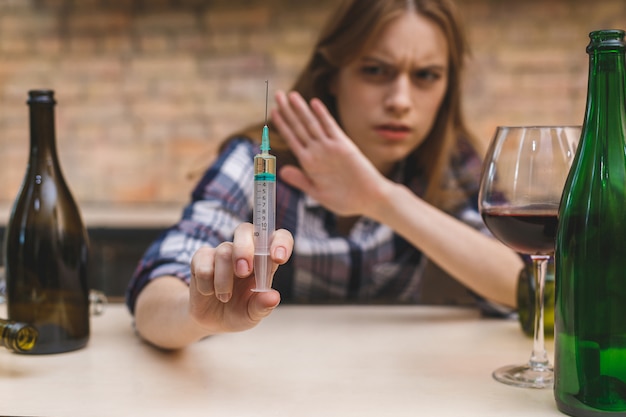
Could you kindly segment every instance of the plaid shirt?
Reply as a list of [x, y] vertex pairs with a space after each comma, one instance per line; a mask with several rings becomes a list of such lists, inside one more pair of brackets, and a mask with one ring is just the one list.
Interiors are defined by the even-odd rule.
[[[288, 263], [280, 267], [274, 278], [273, 287], [280, 291], [283, 300], [303, 303], [334, 302], [375, 302], [420, 303], [420, 282], [427, 260], [422, 253], [386, 226], [364, 217], [360, 218], [347, 236], [338, 233], [335, 226], [335, 215], [300, 191], [287, 185], [277, 178], [276, 227], [288, 229], [295, 238], [294, 252]], [[173, 275], [188, 283], [190, 279], [190, 261], [194, 252], [204, 245], [216, 246], [222, 242], [232, 240], [235, 228], [242, 222], [251, 222], [253, 203], [253, 156], [259, 152], [258, 146], [243, 137], [229, 143], [212, 166], [206, 172], [193, 192], [190, 204], [184, 209], [181, 220], [162, 234], [147, 250], [132, 279], [127, 294], [128, 307], [133, 311], [137, 295], [150, 280], [160, 276]], [[471, 147], [465, 141], [459, 141], [458, 151], [452, 159], [448, 181], [455, 181], [466, 193], [468, 200], [451, 214], [462, 221], [482, 231], [487, 232], [477, 210], [477, 192], [481, 162]], [[417, 195], [422, 195], [426, 184], [424, 176], [405, 178], [404, 169], [398, 168], [394, 180], [407, 186]]]

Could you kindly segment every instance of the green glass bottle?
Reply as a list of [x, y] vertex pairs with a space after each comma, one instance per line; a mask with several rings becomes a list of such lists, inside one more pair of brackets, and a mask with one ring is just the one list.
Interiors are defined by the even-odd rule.
[[554, 392], [557, 405], [562, 412], [575, 416], [626, 416], [626, 107], [625, 32], [621, 30], [603, 30], [590, 33], [588, 90], [586, 112], [580, 141], [574, 161], [566, 183], [560, 207], [555, 256], [556, 286], [555, 317], [555, 383]]
[[37, 329], [39, 337], [35, 347], [25, 353], [40, 354], [65, 352], [85, 347], [89, 338], [89, 292], [87, 276], [88, 236], [82, 221], [78, 207], [65, 181], [57, 155], [54, 119], [54, 93], [49, 90], [34, 90], [29, 92], [30, 138], [30, 150], [28, 164], [22, 185], [13, 206], [5, 234], [5, 257], [8, 319], [31, 324]]
[[38, 335], [37, 330], [32, 326], [27, 324], [4, 319], [0, 319], [0, 345], [14, 352], [26, 352], [32, 350], [36, 343]]

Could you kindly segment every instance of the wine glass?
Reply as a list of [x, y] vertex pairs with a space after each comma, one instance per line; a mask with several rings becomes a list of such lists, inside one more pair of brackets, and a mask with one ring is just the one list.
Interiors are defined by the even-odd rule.
[[496, 130], [484, 162], [479, 194], [479, 210], [486, 225], [496, 238], [520, 254], [529, 256], [532, 261], [535, 286], [535, 304], [533, 349], [529, 360], [526, 364], [505, 366], [494, 371], [492, 376], [498, 381], [518, 387], [545, 388], [553, 387], [554, 373], [546, 352], [544, 341], [544, 284], [547, 264], [554, 252], [558, 210], [562, 193], [581, 132], [580, 126], [500, 126]]

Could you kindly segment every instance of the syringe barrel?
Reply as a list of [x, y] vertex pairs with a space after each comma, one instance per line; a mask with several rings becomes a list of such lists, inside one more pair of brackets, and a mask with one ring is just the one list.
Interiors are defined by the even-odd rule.
[[253, 214], [255, 254], [269, 254], [269, 249], [272, 235], [275, 229], [275, 193], [276, 185], [275, 181], [255, 181], [255, 206]]
[[254, 162], [255, 169], [254, 182], [254, 209], [253, 214], [254, 234], [255, 254], [260, 255], [268, 255], [272, 235], [275, 229], [276, 176], [275, 174], [276, 164], [276, 160], [274, 156], [267, 154], [256, 155]]

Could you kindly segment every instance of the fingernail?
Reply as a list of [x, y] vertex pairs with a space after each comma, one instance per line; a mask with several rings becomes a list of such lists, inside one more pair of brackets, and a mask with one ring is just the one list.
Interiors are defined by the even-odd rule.
[[239, 259], [241, 260], [238, 260], [236, 265], [237, 273], [240, 276], [246, 276], [250, 273], [250, 269], [247, 261], [243, 259]]
[[274, 256], [277, 260], [281, 260], [281, 261], [285, 260], [286, 254], [286, 252], [285, 248], [281, 247], [279, 247], [275, 250], [274, 255]]
[[222, 303], [226, 303], [230, 300], [231, 296], [231, 293], [223, 293], [219, 294], [216, 294], [216, 296]]

